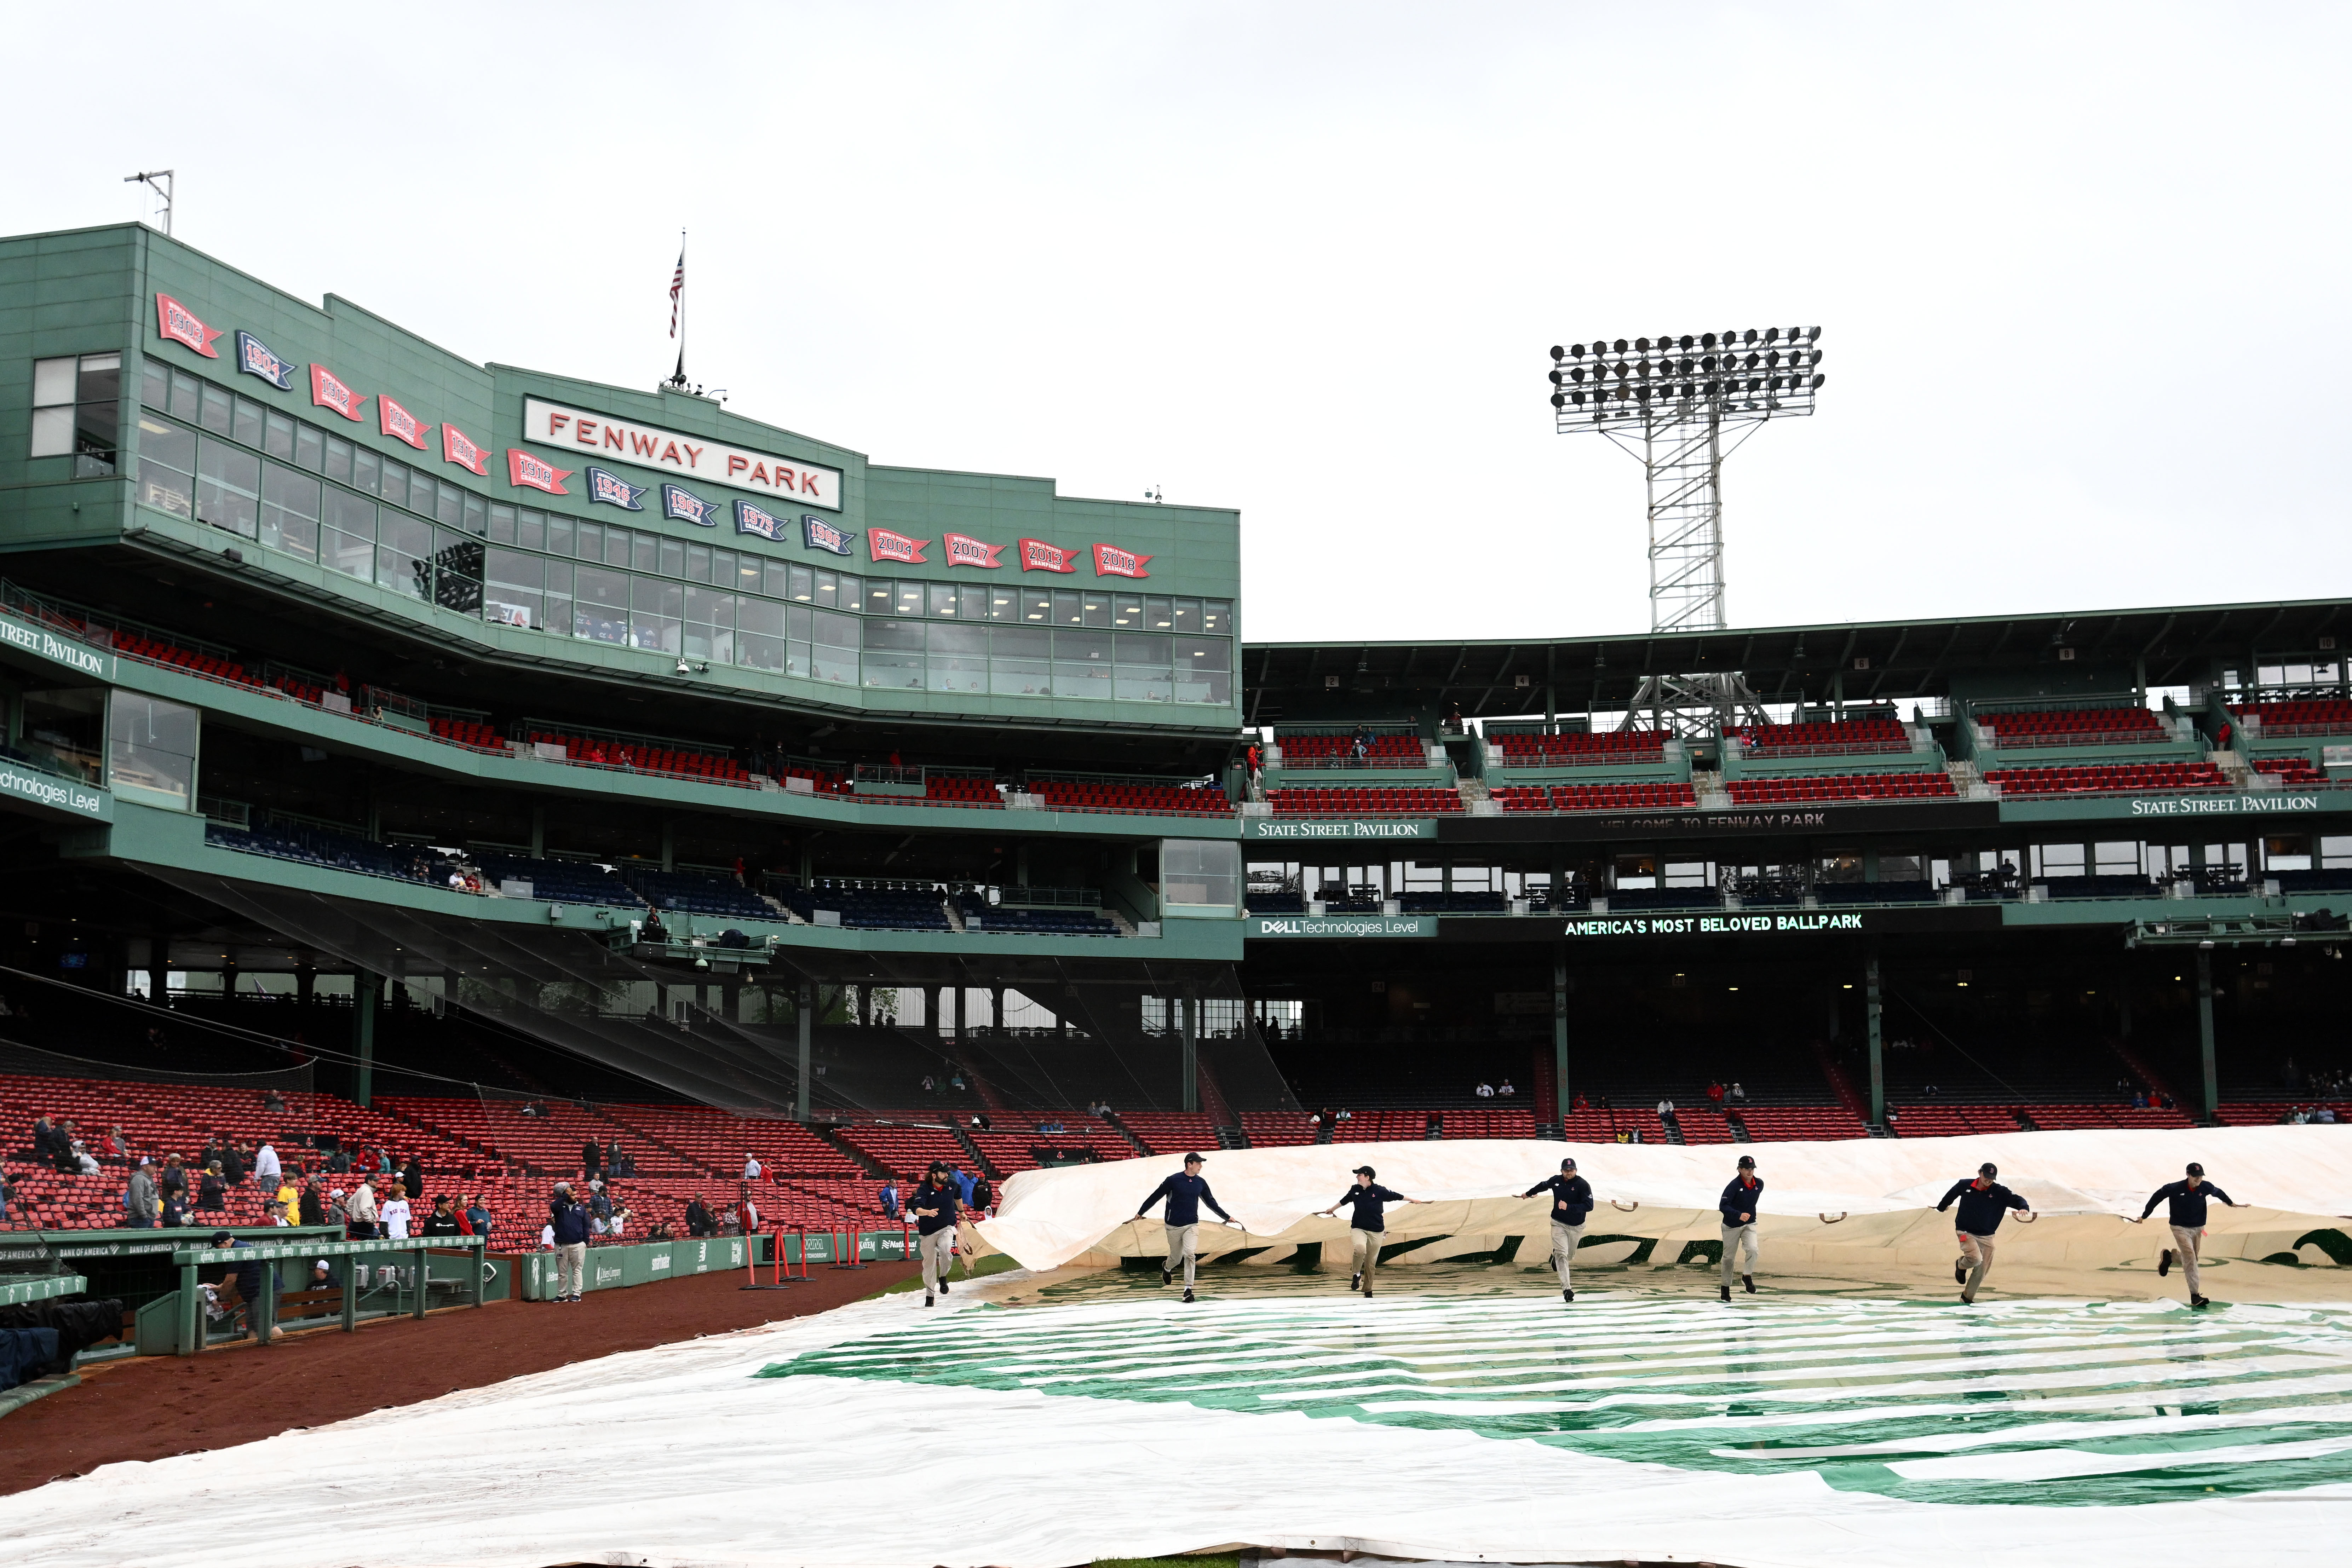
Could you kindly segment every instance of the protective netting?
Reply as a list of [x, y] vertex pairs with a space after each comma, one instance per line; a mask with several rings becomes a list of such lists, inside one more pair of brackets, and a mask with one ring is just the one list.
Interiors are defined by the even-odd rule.
[[[750, 1115], [790, 1115], [799, 1101], [797, 998], [803, 979], [813, 986], [810, 1110], [837, 1115], [937, 1104], [940, 1109], [1074, 1110], [1094, 1100], [1136, 1109], [1178, 1109], [1184, 1103], [1183, 1035], [1194, 1035], [1202, 1103], [1235, 1110], [1290, 1108], [1295, 1103], [1250, 1019], [1231, 965], [1171, 962], [1117, 950], [1086, 959], [783, 950], [727, 974], [728, 949], [702, 950], [719, 968], [698, 969], [690, 957], [646, 957], [598, 933], [472, 920], [167, 868], [151, 873], [292, 941], [398, 983], [434, 983], [450, 1005], [687, 1097]], [[966, 1020], [959, 1031], [951, 997], [964, 995]]]

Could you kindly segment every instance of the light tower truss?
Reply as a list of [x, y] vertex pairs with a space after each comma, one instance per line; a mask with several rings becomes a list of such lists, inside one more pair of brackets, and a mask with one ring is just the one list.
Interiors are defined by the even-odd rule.
[[[1819, 326], [1593, 341], [1550, 349], [1556, 429], [1563, 434], [1596, 431], [1643, 462], [1647, 486], [1652, 632], [1702, 632], [1727, 625], [1723, 548], [1721, 468], [1725, 458], [1770, 419], [1811, 415], [1825, 377], [1820, 371]], [[1717, 724], [1761, 720], [1761, 707], [1737, 673], [1649, 677], [1626, 716], [1629, 727], [1645, 715], [1654, 727], [1698, 736]]]

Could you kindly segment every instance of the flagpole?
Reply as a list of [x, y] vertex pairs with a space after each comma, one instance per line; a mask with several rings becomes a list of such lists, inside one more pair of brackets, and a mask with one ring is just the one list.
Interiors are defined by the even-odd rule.
[[687, 231], [681, 227], [681, 246], [674, 281], [675, 308], [674, 326], [678, 343], [678, 353], [673, 377], [669, 384], [682, 391], [688, 386], [684, 370], [684, 359], [686, 340], [685, 283], [684, 264]]

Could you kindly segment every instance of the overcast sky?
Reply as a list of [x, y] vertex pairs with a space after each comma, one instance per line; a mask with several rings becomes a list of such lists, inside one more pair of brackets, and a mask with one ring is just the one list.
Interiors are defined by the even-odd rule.
[[2352, 589], [2346, 471], [2347, 8], [2342, 6], [1735, 5], [620, 5], [578, 3], [402, 14], [324, 6], [110, 6], [102, 47], [74, 7], [22, 8], [9, 23], [13, 72], [0, 232], [27, 232], [141, 217], [133, 170], [176, 168], [181, 238], [302, 296], [341, 293], [464, 355], [645, 387], [669, 370], [666, 291], [680, 225], [689, 228], [690, 371], [745, 413], [898, 464], [1054, 476], [1064, 494], [1234, 506], [1243, 514], [1247, 634], [1257, 639], [1569, 634], [1647, 626], [1641, 468], [1597, 436], [1554, 434], [1544, 375], [1555, 340], [1818, 323], [1829, 379], [1815, 418], [1765, 428], [1727, 467], [1729, 609], [1734, 625], [2338, 594]]

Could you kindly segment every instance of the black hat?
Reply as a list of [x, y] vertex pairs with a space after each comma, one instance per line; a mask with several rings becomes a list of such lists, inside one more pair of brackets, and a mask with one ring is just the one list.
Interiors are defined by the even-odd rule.
[[1753, 1169], [1756, 1163], [1752, 1156], [1742, 1155], [1738, 1161], [1738, 1168], [1744, 1169]]
[[1188, 1152], [1183, 1157], [1182, 1163], [1187, 1165], [1195, 1164], [1205, 1164], [1204, 1156], [1196, 1152]]
[[215, 1231], [210, 1239], [211, 1245], [217, 1248], [227, 1245], [233, 1240], [233, 1235], [231, 1231], [225, 1229]]
[[1354, 1174], [1361, 1175], [1369, 1177], [1376, 1176], [1374, 1169], [1368, 1165], [1363, 1165], [1354, 1168]]
[[1979, 1173], [1980, 1176], [1990, 1179], [1997, 1176], [1998, 1169], [1994, 1163], [1989, 1161], [1980, 1165]]
[[1560, 1166], [1561, 1170], [1573, 1170], [1577, 1168], [1577, 1161], [1570, 1157], [1561, 1159]]
[[2191, 1162], [2186, 1166], [2186, 1175], [2193, 1176], [2201, 1177], [2206, 1174], [2200, 1163]]

